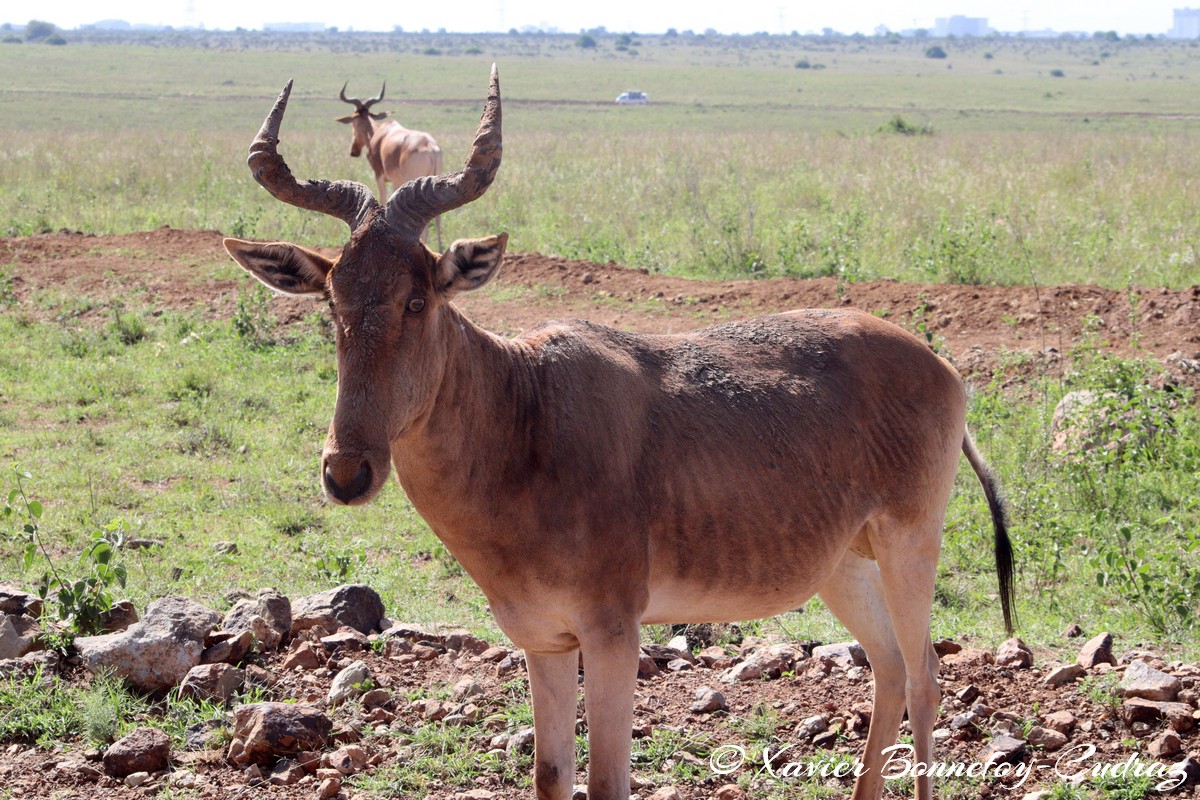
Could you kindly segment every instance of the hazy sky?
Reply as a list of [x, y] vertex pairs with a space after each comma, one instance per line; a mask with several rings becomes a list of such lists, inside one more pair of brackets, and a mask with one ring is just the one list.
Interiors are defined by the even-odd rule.
[[1117, 30], [1122, 33], [1165, 33], [1173, 24], [1172, 9], [1189, 5], [1179, 0], [1100, 2], [1093, 0], [1042, 0], [1017, 3], [1006, 0], [848, 0], [838, 3], [798, 2], [794, 0], [754, 0], [698, 2], [649, 2], [645, 0], [606, 0], [597, 3], [556, 0], [434, 0], [430, 2], [331, 2], [327, 0], [43, 0], [6, 0], [0, 7], [0, 22], [23, 23], [36, 18], [68, 29], [106, 19], [122, 19], [133, 23], [256, 29], [275, 22], [315, 22], [344, 29], [391, 31], [395, 25], [409, 31], [446, 29], [450, 31], [505, 31], [526, 26], [553, 27], [568, 33], [603, 25], [611, 31], [660, 33], [669, 28], [700, 31], [710, 27], [725, 33], [784, 32], [817, 32], [826, 27], [845, 33], [871, 33], [881, 24], [892, 30], [933, 26], [935, 18], [958, 14], [988, 18], [990, 26], [1003, 32], [1050, 28], [1065, 31]]

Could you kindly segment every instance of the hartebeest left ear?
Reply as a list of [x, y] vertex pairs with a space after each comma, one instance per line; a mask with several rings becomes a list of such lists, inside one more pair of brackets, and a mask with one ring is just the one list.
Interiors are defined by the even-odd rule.
[[335, 118], [335, 121], [341, 123], [348, 124], [353, 122], [355, 118], [355, 115], [351, 115]]
[[300, 295], [324, 294], [326, 277], [335, 262], [320, 254], [293, 244], [283, 242], [269, 243], [258, 243], [229, 238], [225, 238], [223, 243], [228, 253], [245, 269], [269, 287], [285, 294]]
[[461, 291], [469, 291], [482, 287], [495, 275], [503, 257], [508, 239], [508, 233], [478, 239], [456, 240], [438, 260], [436, 271], [436, 284], [439, 291], [450, 297]]

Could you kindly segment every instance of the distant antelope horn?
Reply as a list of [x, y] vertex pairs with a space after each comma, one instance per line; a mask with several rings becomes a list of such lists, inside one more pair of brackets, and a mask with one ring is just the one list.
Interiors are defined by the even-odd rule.
[[379, 95], [373, 98], [363, 101], [362, 105], [364, 109], [370, 109], [372, 105], [379, 102], [383, 99], [386, 88], [386, 80], [384, 82]]
[[419, 237], [426, 225], [436, 217], [475, 200], [482, 196], [491, 184], [501, 163], [502, 148], [500, 91], [497, 67], [493, 63], [488, 96], [470, 154], [463, 169], [454, 173], [437, 176], [426, 176], [409, 181], [396, 190], [388, 202], [386, 212], [389, 223], [396, 230]]
[[357, 98], [348, 98], [345, 93], [345, 91], [348, 85], [348, 80], [343, 86], [339, 94], [339, 99], [346, 103], [352, 104], [359, 108], [362, 108], [362, 101]]
[[256, 181], [277, 199], [294, 206], [331, 215], [345, 222], [354, 230], [359, 226], [369, 211], [377, 205], [373, 195], [363, 184], [350, 181], [297, 181], [283, 159], [277, 152], [280, 127], [292, 86], [289, 80], [249, 148], [248, 164]]

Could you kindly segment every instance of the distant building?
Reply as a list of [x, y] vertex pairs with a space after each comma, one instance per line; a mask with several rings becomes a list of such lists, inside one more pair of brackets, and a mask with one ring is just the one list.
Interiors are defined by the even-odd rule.
[[1200, 38], [1200, 9], [1184, 8], [1182, 9], [1174, 9], [1174, 25], [1167, 34], [1168, 38], [1183, 39], [1195, 39]]
[[986, 37], [991, 31], [986, 18], [967, 17], [960, 15], [955, 15], [948, 18], [939, 18], [935, 19], [934, 35], [938, 37], [954, 36], [967, 37]]

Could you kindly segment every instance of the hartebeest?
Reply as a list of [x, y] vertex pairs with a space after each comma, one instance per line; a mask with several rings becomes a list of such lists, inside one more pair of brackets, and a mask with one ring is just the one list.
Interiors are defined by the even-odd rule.
[[[630, 790], [630, 737], [641, 624], [744, 620], [792, 610], [817, 593], [867, 650], [875, 682], [874, 710], [855, 798], [879, 798], [884, 748], [893, 743], [907, 704], [917, 759], [929, 763], [939, 690], [929, 620], [943, 519], [962, 452], [983, 484], [993, 520], [1001, 606], [1011, 630], [1012, 553], [996, 485], [965, 428], [965, 389], [955, 370], [910, 333], [865, 313], [847, 309], [794, 311], [677, 335], [637, 335], [581, 321], [550, 322], [509, 341], [477, 328], [451, 302], [456, 293], [480, 288], [497, 273], [508, 235], [457, 241], [439, 255], [417, 239], [428, 219], [481, 197], [492, 182], [501, 161], [501, 110], [497, 72], [493, 66], [489, 95], [466, 166], [456, 173], [406, 183], [381, 207], [361, 183], [295, 180], [276, 148], [289, 82], [250, 147], [249, 165], [256, 179], [279, 200], [343, 219], [351, 229], [349, 241], [335, 260], [292, 244], [225, 240], [230, 255], [261, 281], [282, 292], [323, 297], [332, 305], [339, 367], [337, 401], [321, 461], [321, 480], [331, 502], [354, 505], [371, 501], [394, 469], [411, 502], [487, 596], [500, 628], [526, 653], [535, 715], [535, 784], [538, 798], [561, 800], [573, 792], [578, 661], [582, 650], [590, 752], [589, 797], [626, 799]], [[930, 798], [929, 776], [916, 779], [917, 797]]]
[[[443, 169], [442, 151], [433, 137], [428, 133], [408, 129], [393, 119], [382, 125], [374, 124], [389, 117], [389, 112], [371, 112], [371, 106], [383, 100], [386, 89], [385, 81], [378, 96], [365, 100], [345, 96], [348, 80], [338, 95], [341, 100], [355, 106], [355, 113], [336, 119], [340, 122], [352, 125], [353, 135], [350, 153], [351, 157], [359, 157], [365, 147], [367, 159], [374, 172], [380, 201], [386, 201], [386, 184], [390, 180], [396, 188], [419, 177], [440, 175]], [[440, 216], [433, 220], [436, 227], [439, 249], [441, 245]]]

